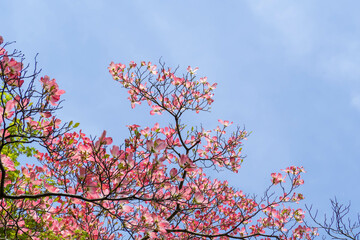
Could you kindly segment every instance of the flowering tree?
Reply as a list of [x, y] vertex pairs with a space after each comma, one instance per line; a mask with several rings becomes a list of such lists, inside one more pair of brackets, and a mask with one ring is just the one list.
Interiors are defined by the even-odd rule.
[[[213, 180], [205, 174], [205, 169], [225, 169], [237, 173], [243, 161], [241, 154], [242, 141], [249, 135], [245, 130], [235, 127], [233, 132], [229, 132], [232, 122], [219, 120], [220, 125], [213, 130], [207, 130], [201, 127], [186, 127], [181, 118], [185, 112], [207, 112], [213, 101], [213, 94], [216, 84], [210, 84], [206, 77], [197, 78], [195, 69], [188, 67], [186, 73], [181, 76], [161, 62], [159, 70], [154, 64], [142, 62], [138, 65], [132, 61], [129, 65], [111, 63], [109, 69], [111, 75], [123, 88], [127, 89], [132, 108], [144, 101], [151, 106], [150, 114], [168, 114], [174, 121], [167, 126], [156, 125], [144, 127], [135, 124], [128, 126], [130, 136], [120, 145], [115, 145], [105, 130], [99, 138], [91, 139], [81, 131], [74, 131], [78, 124], [62, 123], [56, 114], [59, 108], [60, 98], [64, 91], [60, 90], [55, 80], [46, 76], [40, 77], [36, 67], [32, 74], [28, 74], [29, 66], [24, 66], [22, 53], [15, 51], [8, 53], [7, 46], [0, 37], [0, 72], [1, 82], [0, 121], [1, 125], [0, 158], [0, 237], [19, 239], [168, 239], [272, 239], [311, 239], [317, 233], [303, 224], [304, 210], [292, 207], [304, 198], [297, 190], [302, 183], [301, 174], [305, 171], [300, 167], [288, 167], [280, 173], [272, 173], [269, 186], [262, 197], [256, 198], [230, 187], [227, 181]], [[36, 164], [25, 163], [37, 160]]]

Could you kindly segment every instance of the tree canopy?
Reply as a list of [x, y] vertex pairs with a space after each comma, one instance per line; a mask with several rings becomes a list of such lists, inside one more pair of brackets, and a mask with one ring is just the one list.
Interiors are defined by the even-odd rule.
[[[172, 69], [162, 62], [157, 66], [149, 62], [123, 64], [112, 62], [109, 67], [110, 74], [129, 94], [128, 98], [133, 108], [142, 102], [149, 103], [151, 115], [167, 113], [173, 120], [166, 126], [155, 125], [142, 127], [136, 124], [127, 126], [130, 135], [121, 143], [115, 144], [105, 131], [97, 138], [91, 138], [81, 130], [76, 130], [78, 123], [61, 121], [58, 111], [61, 106], [61, 96], [66, 92], [60, 89], [55, 79], [40, 75], [36, 62], [33, 68], [26, 64], [22, 53], [16, 50], [9, 52], [9, 45], [0, 37], [0, 75], [1, 79], [0, 124], [1, 139], [0, 144], [0, 236], [12, 239], [216, 239], [312, 239], [316, 234], [316, 229], [304, 225], [304, 211], [296, 205], [305, 197], [297, 190], [304, 182], [301, 177], [305, 170], [301, 167], [291, 166], [271, 175], [263, 196], [256, 197], [231, 187], [228, 182], [210, 178], [204, 171], [224, 169], [237, 173], [243, 162], [242, 143], [248, 136], [248, 132], [227, 120], [218, 120], [219, 125], [211, 130], [198, 126], [190, 126], [181, 119], [185, 112], [201, 113], [210, 109], [217, 84], [209, 82], [206, 77], [197, 77], [197, 68], [188, 67], [184, 74], [177, 74], [178, 68]], [[36, 164], [28, 163], [36, 159]]]

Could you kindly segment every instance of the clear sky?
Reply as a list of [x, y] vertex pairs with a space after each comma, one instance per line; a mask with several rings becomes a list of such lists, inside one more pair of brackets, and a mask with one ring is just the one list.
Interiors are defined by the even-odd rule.
[[302, 190], [307, 201], [323, 212], [330, 210], [329, 199], [335, 196], [342, 202], [352, 201], [352, 211], [360, 212], [360, 30], [359, 1], [313, 1], [307, 0], [297, 1], [259, 0], [229, 1], [164, 1], [119, 1], [65, 0], [61, 1], [33, 0], [0, 0], [0, 34], [8, 41], [17, 40], [16, 47], [24, 52], [30, 62], [38, 52], [38, 61], [44, 75], [56, 78], [61, 88], [66, 91], [60, 118], [68, 121], [73, 120], [81, 123], [80, 128], [91, 136], [100, 135], [104, 129], [120, 144], [127, 135], [126, 125], [136, 123], [144, 126], [159, 121], [165, 122], [162, 117], [150, 117], [146, 106], [131, 110], [126, 93], [111, 77], [107, 69], [109, 62], [149, 61], [156, 62], [161, 58], [172, 66], [179, 66], [184, 71], [188, 65], [200, 68], [198, 76], [207, 76], [209, 81], [218, 83], [212, 112], [186, 117], [189, 124], [197, 122], [210, 129], [217, 124], [217, 119], [228, 119], [253, 132], [244, 145], [244, 153], [248, 155], [238, 175], [222, 174], [212, 176], [230, 180], [230, 184], [251, 193], [261, 194], [270, 183], [270, 174], [291, 165], [303, 166], [307, 172]]

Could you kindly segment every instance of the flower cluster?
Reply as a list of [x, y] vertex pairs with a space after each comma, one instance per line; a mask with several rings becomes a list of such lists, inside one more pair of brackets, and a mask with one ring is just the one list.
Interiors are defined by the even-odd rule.
[[45, 92], [47, 96], [46, 98], [49, 103], [54, 106], [56, 106], [58, 101], [60, 100], [60, 96], [65, 93], [65, 91], [60, 89], [59, 90], [58, 84], [57, 84], [55, 79], [49, 80], [51, 79], [47, 76], [45, 76], [41, 78], [40, 81], [42, 83], [43, 89]]
[[[21, 72], [23, 67], [22, 63], [17, 61], [13, 58], [9, 58], [8, 53], [4, 48], [0, 47], [0, 76], [7, 85], [14, 87], [21, 87], [21, 86], [24, 82], [25, 81], [21, 79]], [[0, 42], [4, 41], [1, 37]]]
[[196, 80], [195, 72], [198, 68], [196, 70], [192, 70], [190, 66], [188, 69], [188, 74], [182, 77], [176, 76], [176, 72], [162, 65], [161, 71], [157, 71], [157, 66], [148, 61], [148, 63], [142, 62], [139, 68], [135, 67], [138, 66], [132, 61], [127, 69], [125, 64], [120, 63], [116, 64], [112, 62], [109, 67], [109, 71], [113, 77], [113, 79], [121, 83], [123, 87], [127, 88], [130, 95], [129, 99], [133, 108], [135, 104], [139, 104], [143, 101], [147, 101], [153, 110], [149, 111], [151, 115], [160, 114], [165, 111], [175, 115], [179, 114], [186, 110], [192, 110], [197, 112], [209, 110], [208, 106], [212, 104], [213, 100], [213, 91], [216, 87], [217, 84], [211, 84], [208, 82], [206, 77]]

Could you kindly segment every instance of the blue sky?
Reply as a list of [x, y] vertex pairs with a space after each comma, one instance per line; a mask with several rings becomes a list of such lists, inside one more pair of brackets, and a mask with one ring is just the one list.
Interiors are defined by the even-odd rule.
[[80, 127], [88, 134], [99, 136], [104, 128], [119, 144], [128, 135], [125, 125], [136, 123], [144, 126], [159, 121], [165, 122], [162, 117], [150, 117], [145, 106], [131, 110], [126, 94], [108, 73], [107, 66], [111, 61], [127, 63], [131, 60], [157, 62], [161, 56], [169, 66], [180, 66], [183, 71], [188, 65], [200, 67], [198, 74], [218, 83], [212, 112], [194, 116], [186, 116], [189, 123], [197, 122], [210, 129], [217, 124], [217, 119], [228, 119], [253, 132], [243, 147], [247, 157], [238, 175], [222, 174], [212, 176], [229, 180], [232, 185], [251, 193], [261, 194], [269, 182], [270, 174], [291, 165], [304, 166], [307, 172], [302, 190], [307, 201], [323, 212], [330, 210], [329, 199], [337, 196], [339, 200], [346, 203], [351, 200], [354, 213], [360, 208], [360, 189], [359, 185], [360, 157], [360, 18], [358, 12], [360, 3], [356, 1], [279, 1], [275, 0], [221, 1], [68, 1], [13, 0], [1, 2], [1, 35], [8, 41], [17, 40], [16, 47], [24, 52], [31, 63], [36, 53], [40, 53], [38, 60], [44, 74], [57, 79], [59, 84], [66, 92], [61, 117], [68, 121], [73, 120], [81, 123]]

